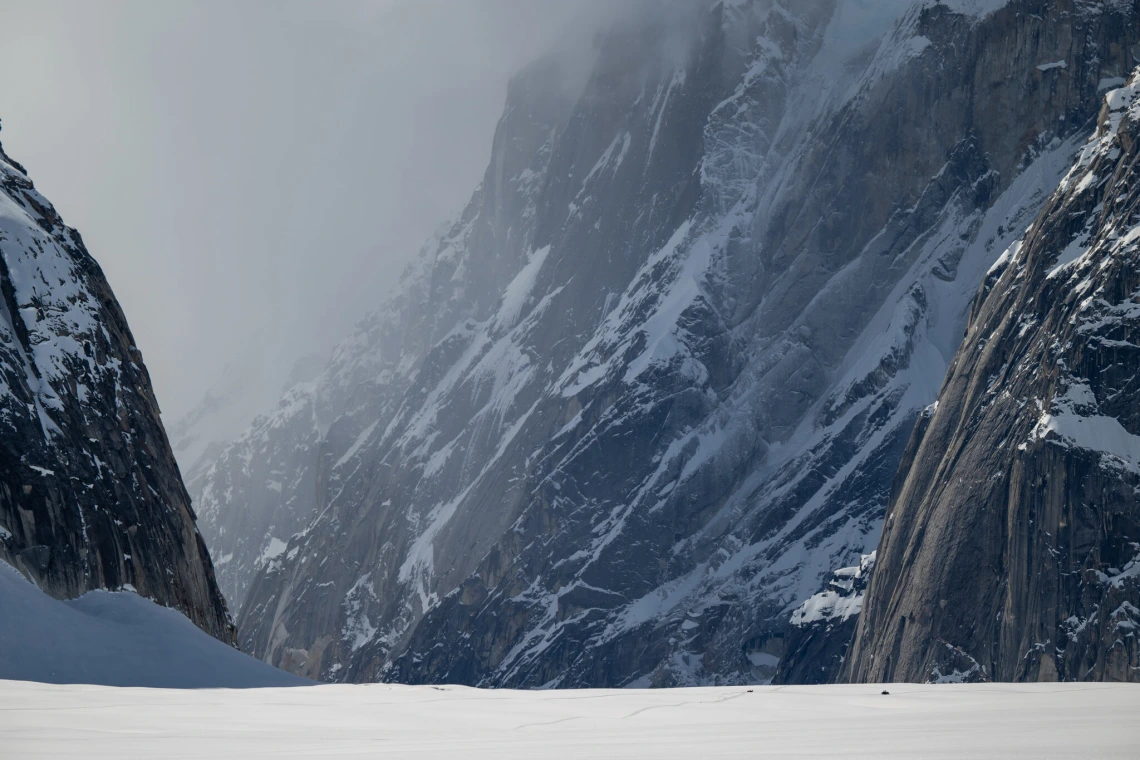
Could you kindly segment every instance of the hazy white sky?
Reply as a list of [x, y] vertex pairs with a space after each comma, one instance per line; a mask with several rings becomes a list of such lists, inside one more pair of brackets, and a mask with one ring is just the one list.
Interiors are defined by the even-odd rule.
[[168, 423], [182, 414], [232, 361], [275, 387], [292, 358], [330, 344], [393, 286], [402, 265], [441, 222], [460, 209], [481, 177], [510, 74], [555, 43], [588, 48], [589, 31], [609, 12], [603, 0], [344, 0], [340, 2], [117, 0], [2, 0], [0, 6], [5, 41], [0, 48], [0, 140], [72, 226], [78, 228], [116, 291], [150, 370]]

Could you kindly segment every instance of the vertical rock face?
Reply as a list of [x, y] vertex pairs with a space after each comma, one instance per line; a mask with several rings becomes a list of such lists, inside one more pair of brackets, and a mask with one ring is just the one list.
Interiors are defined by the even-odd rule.
[[970, 327], [940, 394], [936, 413], [915, 432], [902, 483], [890, 502], [877, 566], [845, 676], [856, 681], [1065, 680], [1140, 681], [1140, 406], [1136, 401], [1140, 378], [1140, 82], [1135, 75], [1125, 87], [1108, 92], [1095, 134], [1032, 226], [992, 267], [972, 313]]
[[[220, 456], [206, 476], [200, 508], [212, 542], [246, 596], [239, 622], [243, 647], [275, 664], [325, 680], [445, 681], [504, 686], [604, 686], [752, 682], [773, 677], [790, 616], [836, 568], [854, 565], [877, 544], [892, 481], [918, 413], [933, 401], [965, 328], [968, 305], [990, 266], [1039, 213], [1094, 125], [1101, 80], [1128, 74], [1140, 24], [1131, 4], [1050, 1], [866, 3], [826, 0], [737, 0], [696, 5], [688, 18], [615, 29], [603, 40], [588, 83], [567, 89], [555, 65], [536, 66], [513, 85], [485, 178], [460, 220], [427, 247], [404, 278], [401, 292], [339, 348], [320, 379], [294, 391]], [[275, 526], [270, 539], [233, 528], [250, 518]]]
[[22, 167], [0, 150], [0, 557], [57, 599], [75, 597], [91, 589], [132, 587], [142, 594], [181, 611], [203, 630], [227, 642], [234, 641], [234, 629], [216, 585], [205, 544], [195, 528], [194, 515], [165, 434], [148, 375], [122, 313], [102, 273], [75, 230], [67, 227], [48, 201], [35, 190]]

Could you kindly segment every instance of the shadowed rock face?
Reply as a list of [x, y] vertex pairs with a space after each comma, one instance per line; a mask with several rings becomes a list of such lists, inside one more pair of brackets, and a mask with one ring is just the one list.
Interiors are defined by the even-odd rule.
[[[968, 305], [989, 267], [1039, 213], [1094, 125], [1100, 80], [1128, 73], [1139, 23], [1130, 6], [1019, 0], [983, 14], [998, 3], [758, 2], [710, 3], [681, 25], [616, 30], [602, 42], [592, 76], [582, 89], [567, 93], [553, 64], [534, 68], [513, 84], [484, 181], [459, 220], [424, 249], [395, 298], [359, 327], [312, 385], [296, 389], [218, 458], [206, 477], [200, 507], [213, 546], [246, 593], [239, 625], [246, 650], [300, 674], [331, 680], [449, 682], [502, 686], [610, 686], [756, 682], [772, 678], [790, 616], [836, 568], [854, 565], [877, 544], [890, 488], [917, 416], [934, 398], [965, 329]], [[275, 527], [271, 541], [233, 529], [246, 520]]]
[[1140, 404], [1140, 181], [1140, 85], [1136, 79], [1106, 96], [1097, 131], [1032, 226], [990, 272], [975, 304], [968, 331], [939, 396], [937, 411], [913, 435], [901, 485], [892, 497], [878, 558], [845, 677], [855, 681], [965, 681], [1140, 680]]
[[76, 231], [66, 226], [49, 202], [35, 190], [24, 169], [0, 150], [0, 557], [52, 596], [69, 599], [92, 589], [130, 587], [164, 605], [178, 609], [203, 630], [230, 644], [236, 635], [215, 580], [207, 549], [195, 526], [193, 512], [166, 437], [145, 366], [110, 287]]

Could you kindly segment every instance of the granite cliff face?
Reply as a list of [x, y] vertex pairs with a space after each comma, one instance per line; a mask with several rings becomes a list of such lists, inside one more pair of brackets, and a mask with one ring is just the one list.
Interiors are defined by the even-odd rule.
[[791, 615], [837, 568], [855, 565], [876, 546], [894, 476], [919, 412], [933, 401], [965, 328], [969, 302], [991, 265], [1039, 214], [1094, 124], [1102, 81], [1128, 74], [1140, 24], [1131, 5], [1118, 3], [950, 0], [873, 4], [828, 0], [699, 3], [689, 17], [614, 29], [602, 42], [588, 83], [569, 88], [553, 62], [535, 66], [512, 85], [486, 176], [460, 219], [428, 246], [403, 278], [401, 291], [340, 346], [320, 379], [295, 388], [214, 462], [205, 477], [199, 510], [223, 575], [232, 572], [243, 648], [287, 669], [328, 680], [444, 681], [497, 686], [604, 686], [755, 682], [773, 677]]
[[0, 557], [51, 596], [70, 599], [92, 589], [132, 588], [160, 603], [178, 609], [203, 630], [231, 644], [236, 635], [215, 580], [206, 546], [195, 526], [193, 512], [166, 437], [148, 375], [123, 314], [98, 265], [87, 252], [77, 231], [66, 226], [51, 204], [35, 190], [23, 167], [0, 151]]
[[878, 563], [844, 676], [857, 681], [963, 681], [1140, 680], [1140, 404], [1140, 232], [1140, 81], [1135, 75], [1126, 86], [1107, 93], [1094, 135], [1037, 219], [991, 268], [971, 315], [970, 326], [940, 394], [936, 411], [916, 429], [903, 469], [905, 477], [890, 503]]

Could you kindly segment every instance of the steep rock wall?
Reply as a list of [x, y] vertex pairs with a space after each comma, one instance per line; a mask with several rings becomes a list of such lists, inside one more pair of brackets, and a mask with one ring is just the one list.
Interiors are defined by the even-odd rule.
[[232, 644], [236, 632], [214, 578], [212, 565], [164, 431], [149, 377], [121, 310], [101, 270], [74, 229], [67, 227], [50, 203], [36, 191], [23, 167], [0, 150], [0, 557], [53, 597], [72, 598], [92, 589], [130, 587], [160, 603], [177, 609], [208, 633]]
[[1140, 410], [1135, 396], [1140, 378], [1140, 194], [1136, 171], [1140, 150], [1140, 86], [1136, 79], [1106, 96], [1097, 131], [1036, 221], [992, 268], [975, 305], [969, 330], [940, 393], [936, 412], [912, 440], [913, 462], [904, 463], [905, 478], [892, 498], [873, 579], [844, 676], [855, 681], [963, 681], [1140, 680], [1140, 437]]

